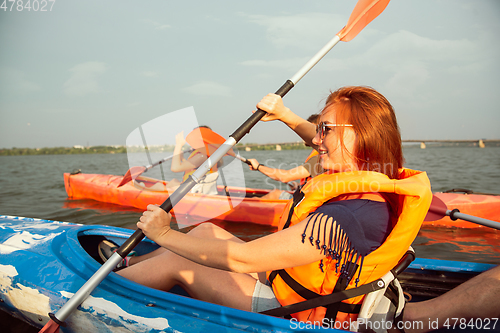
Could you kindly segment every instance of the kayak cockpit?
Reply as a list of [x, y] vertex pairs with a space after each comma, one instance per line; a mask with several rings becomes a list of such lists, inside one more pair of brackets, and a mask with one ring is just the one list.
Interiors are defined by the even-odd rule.
[[[106, 240], [110, 240], [120, 245], [126, 240], [122, 237], [114, 236], [107, 236], [95, 234], [81, 234], [78, 236], [78, 240], [82, 248], [95, 260], [102, 265], [104, 262], [100, 257], [98, 253], [98, 247], [101, 241]], [[143, 255], [153, 251], [159, 248], [158, 244], [148, 241], [143, 241], [138, 244], [134, 249], [137, 255]]]
[[[98, 246], [102, 240], [110, 240], [114, 242], [119, 245], [120, 245], [127, 239], [122, 237], [116, 236], [107, 236], [96, 234], [87, 234], [86, 233], [78, 235], [78, 240], [83, 250], [101, 265], [104, 263], [99, 255], [98, 250]], [[155, 243], [147, 240], [139, 243], [134, 249], [137, 255], [143, 255], [152, 252], [160, 247]], [[185, 290], [178, 286], [176, 286], [168, 292], [184, 296], [189, 296]]]

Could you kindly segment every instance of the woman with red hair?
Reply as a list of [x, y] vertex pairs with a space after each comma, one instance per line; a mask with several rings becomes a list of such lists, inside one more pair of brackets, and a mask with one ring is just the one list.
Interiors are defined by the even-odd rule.
[[[403, 159], [400, 135], [394, 111], [387, 99], [373, 89], [364, 87], [346, 87], [331, 93], [320, 115], [319, 125], [315, 126], [291, 112], [277, 95], [271, 94], [263, 98], [256, 106], [268, 113], [262, 121], [280, 120], [296, 132], [311, 146], [319, 151], [321, 165], [326, 172], [313, 178], [290, 200], [277, 232], [249, 242], [244, 242], [226, 231], [210, 223], [203, 223], [186, 234], [170, 229], [171, 216], [155, 205], [150, 205], [137, 224], [146, 236], [162, 247], [142, 257], [134, 257], [130, 260], [131, 266], [119, 271], [122, 276], [151, 287], [164, 290], [180, 285], [193, 297], [203, 300], [249, 311], [260, 312], [309, 300], [323, 299], [327, 295], [341, 291], [358, 288], [379, 278], [395, 266], [415, 238], [431, 202], [430, 183], [425, 173], [402, 168]], [[346, 328], [355, 321], [364, 295], [339, 302], [317, 306], [305, 301], [305, 306], [291, 314], [294, 320], [321, 325], [337, 323]]]

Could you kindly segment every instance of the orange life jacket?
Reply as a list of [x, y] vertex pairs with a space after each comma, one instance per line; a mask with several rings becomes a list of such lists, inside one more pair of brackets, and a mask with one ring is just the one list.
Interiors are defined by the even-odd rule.
[[[304, 195], [302, 201], [290, 209], [292, 199], [282, 215], [279, 231], [287, 224], [293, 225], [303, 220], [325, 202], [347, 195], [352, 198], [352, 193], [380, 193], [388, 202], [391, 208], [393, 229], [381, 246], [363, 258], [351, 256], [343, 252], [340, 260], [328, 256], [320, 262], [315, 262], [305, 265], [267, 273], [267, 278], [271, 281], [274, 294], [282, 306], [298, 303], [307, 299], [296, 292], [303, 288], [318, 295], [328, 295], [337, 290], [350, 289], [373, 281], [381, 277], [395, 266], [407, 250], [415, 238], [433, 199], [429, 180], [425, 172], [401, 169], [398, 180], [389, 179], [385, 174], [369, 171], [360, 171], [318, 175], [308, 182], [301, 190]], [[356, 320], [360, 305], [365, 296], [358, 296], [328, 307], [328, 318], [343, 322]], [[292, 314], [298, 321], [321, 323], [327, 313], [327, 307], [319, 307]], [[346, 281], [336, 269], [337, 262], [343, 264], [346, 257], [353, 263], [355, 276], [360, 278]], [[290, 283], [289, 276], [300, 286]]]
[[[208, 149], [202, 148], [201, 149], [197, 149], [192, 152], [187, 159], [188, 160], [198, 154], [202, 154], [207, 155], [207, 157], [207, 158], [210, 157], [210, 153]], [[196, 171], [196, 169], [197, 168], [184, 172], [182, 181], [184, 181], [188, 179], [188, 177]], [[218, 169], [217, 166], [218, 163], [212, 167], [209, 171], [208, 173], [212, 173], [217, 172]], [[209, 153], [207, 154], [207, 150]]]
[[[317, 150], [313, 149], [309, 156], [306, 159], [304, 163], [306, 162], [313, 157], [319, 154]], [[303, 185], [313, 177], [309, 176], [301, 179], [300, 180], [300, 185]]]

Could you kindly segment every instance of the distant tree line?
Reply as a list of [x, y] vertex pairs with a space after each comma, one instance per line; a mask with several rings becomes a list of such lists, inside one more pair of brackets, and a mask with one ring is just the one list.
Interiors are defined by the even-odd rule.
[[[27, 148], [20, 148], [14, 147], [10, 149], [4, 148], [0, 148], [0, 156], [38, 155], [57, 155], [80, 154], [117, 154], [131, 152], [140, 152], [145, 151], [143, 147], [110, 146], [92, 146], [88, 147], [78, 146], [73, 147]], [[237, 144], [236, 148], [243, 151], [247, 145], [251, 145], [251, 150], [276, 150], [276, 144]], [[312, 149], [301, 143], [295, 143], [293, 144], [281, 144], [281, 150], [291, 150]], [[166, 145], [164, 146], [159, 146], [149, 147], [149, 152], [156, 152], [173, 151], [174, 145]]]
[[76, 154], [105, 154], [112, 153], [110, 154], [121, 153], [127, 153], [127, 148], [124, 146], [93, 146], [89, 147], [82, 147], [84, 148], [76, 147], [63, 147], [41, 148], [17, 148], [15, 147], [10, 149], [0, 148], [0, 156], [8, 156], [31, 155], [53, 155]]
[[[242, 144], [240, 143], [236, 145], [236, 148], [241, 151], [245, 150], [245, 147], [250, 147], [252, 151], [257, 150], [276, 150], [276, 148], [277, 144], [258, 144], [254, 143]], [[285, 144], [278, 144], [281, 148], [281, 150], [297, 150], [312, 149], [304, 144], [303, 142], [293, 142], [295, 143]]]

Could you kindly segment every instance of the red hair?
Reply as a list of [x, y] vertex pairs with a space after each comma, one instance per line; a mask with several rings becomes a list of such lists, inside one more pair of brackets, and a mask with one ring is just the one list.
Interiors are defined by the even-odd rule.
[[[390, 179], [398, 179], [398, 170], [403, 167], [404, 159], [400, 132], [393, 107], [385, 97], [370, 87], [359, 87], [343, 87], [331, 93], [328, 97], [323, 112], [332, 107], [336, 110], [337, 117], [336, 122], [350, 124], [356, 134], [356, 147], [354, 153], [356, 161], [360, 170], [374, 171], [386, 174]], [[340, 127], [340, 145], [345, 152], [345, 147], [342, 139], [344, 127]]]

